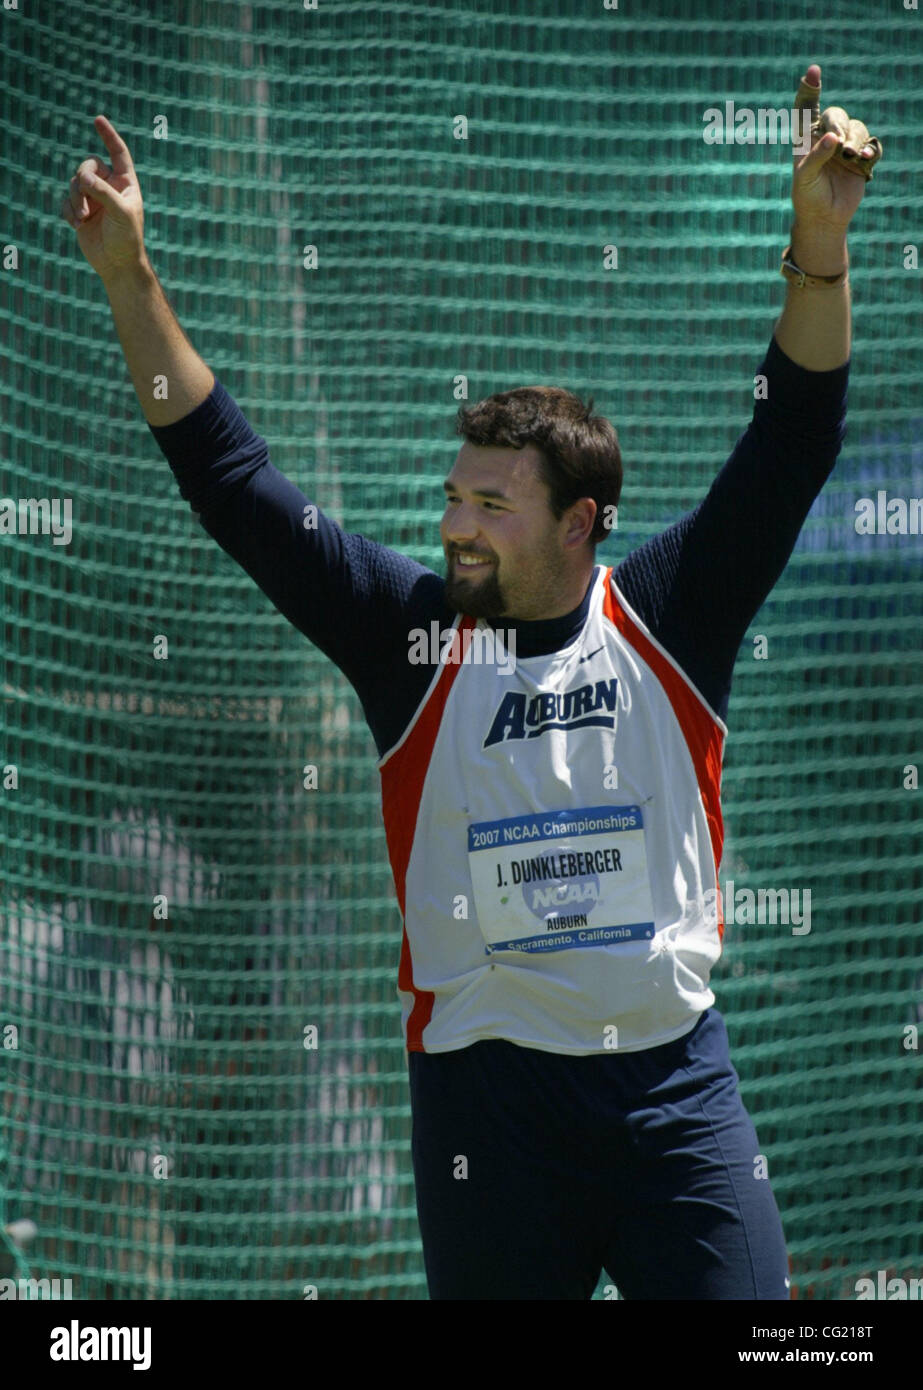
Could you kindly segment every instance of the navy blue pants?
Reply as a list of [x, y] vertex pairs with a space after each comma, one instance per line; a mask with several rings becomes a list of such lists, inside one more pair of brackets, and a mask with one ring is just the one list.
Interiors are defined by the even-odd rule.
[[753, 1124], [742, 1104], [722, 1016], [713, 1007], [678, 1041], [634, 1053], [570, 1056], [539, 1051], [501, 1040], [488, 1040], [445, 1054], [410, 1053], [408, 1058], [413, 1120], [412, 1157], [428, 1287], [431, 1299], [590, 1299], [603, 1269], [622, 1298], [633, 1300], [788, 1300], [788, 1265], [782, 1226]]

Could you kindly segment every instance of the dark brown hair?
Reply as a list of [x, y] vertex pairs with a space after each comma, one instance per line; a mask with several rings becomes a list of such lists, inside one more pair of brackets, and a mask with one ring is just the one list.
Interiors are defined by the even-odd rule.
[[539, 449], [542, 462], [541, 475], [550, 490], [550, 507], [557, 520], [581, 497], [591, 497], [597, 504], [597, 517], [589, 539], [594, 545], [607, 538], [612, 526], [605, 523], [607, 505], [618, 505], [622, 484], [622, 461], [616, 430], [606, 418], [593, 414], [593, 398], [586, 404], [571, 392], [559, 387], [535, 386], [518, 388], [493, 395], [473, 405], [459, 407], [456, 425], [457, 433], [476, 446], [523, 448], [530, 443]]

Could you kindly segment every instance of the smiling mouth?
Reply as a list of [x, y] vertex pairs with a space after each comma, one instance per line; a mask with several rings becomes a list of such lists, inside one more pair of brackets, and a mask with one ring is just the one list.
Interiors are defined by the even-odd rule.
[[458, 570], [474, 572], [489, 566], [492, 562], [485, 557], [472, 557], [464, 559], [458, 555], [453, 555], [452, 560], [453, 564]]

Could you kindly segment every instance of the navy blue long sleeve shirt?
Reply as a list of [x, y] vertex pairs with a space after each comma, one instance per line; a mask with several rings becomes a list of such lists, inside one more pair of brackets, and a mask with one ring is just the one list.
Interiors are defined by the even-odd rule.
[[[433, 666], [407, 661], [410, 628], [450, 627], [457, 614], [444, 603], [445, 579], [419, 563], [363, 535], [346, 532], [317, 506], [316, 525], [304, 525], [309, 498], [271, 463], [266, 445], [218, 379], [207, 399], [179, 422], [150, 429], [175, 474], [181, 492], [208, 533], [239, 563], [289, 621], [340, 668], [356, 690], [381, 756], [401, 738], [432, 680]], [[752, 418], [701, 503], [617, 564], [614, 580], [646, 626], [684, 671], [717, 715], [726, 719], [734, 661], [746, 630], [787, 564], [809, 509], [832, 469], [844, 439], [849, 363], [826, 373], [802, 369], [783, 353], [773, 337], [757, 371], [768, 379], [766, 399], [756, 400]], [[523, 658], [560, 649], [574, 639], [587, 616], [591, 584], [580, 606], [568, 615], [543, 621], [503, 623], [516, 631], [516, 655]]]

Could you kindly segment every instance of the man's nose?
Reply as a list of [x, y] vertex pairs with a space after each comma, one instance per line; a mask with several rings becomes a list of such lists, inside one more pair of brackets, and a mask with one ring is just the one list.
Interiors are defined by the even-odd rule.
[[470, 540], [477, 534], [479, 527], [478, 519], [474, 507], [459, 504], [453, 508], [447, 519], [446, 526], [446, 537], [449, 542], [457, 544]]

